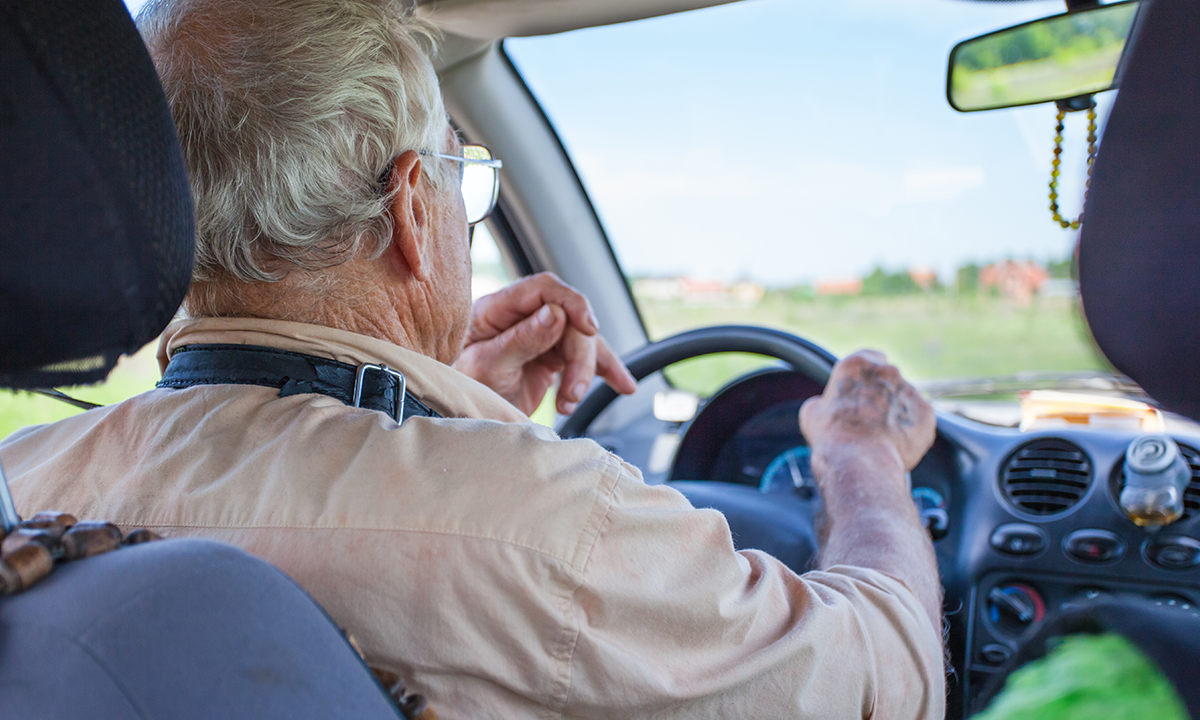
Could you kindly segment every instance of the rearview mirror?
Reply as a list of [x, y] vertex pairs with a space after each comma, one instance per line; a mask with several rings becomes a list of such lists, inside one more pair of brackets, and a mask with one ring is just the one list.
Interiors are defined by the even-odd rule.
[[1139, 0], [1128, 0], [1037, 20], [961, 42], [951, 50], [947, 83], [947, 97], [952, 107], [963, 112], [994, 109], [1075, 98], [1115, 88], [1118, 68], [1139, 7]]

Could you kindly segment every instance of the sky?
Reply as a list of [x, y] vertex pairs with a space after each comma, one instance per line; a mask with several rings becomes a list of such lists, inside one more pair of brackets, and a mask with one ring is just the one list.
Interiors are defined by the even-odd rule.
[[[1061, 0], [1002, 4], [955, 0], [752, 0], [629, 24], [506, 42], [506, 49], [547, 112], [572, 157], [627, 274], [753, 278], [771, 285], [787, 285], [825, 277], [863, 274], [878, 264], [890, 269], [931, 267], [948, 279], [961, 263], [1008, 258], [1057, 259], [1068, 256], [1077, 236], [1050, 222], [1047, 197], [1055, 112], [1053, 105], [967, 114], [956, 113], [945, 100], [946, 61], [953, 43], [1012, 24], [1064, 11]], [[1072, 115], [1068, 120], [1061, 205], [1074, 218], [1082, 198], [1086, 120]], [[1115, 93], [1102, 95], [1102, 116]]]
[[[776, 287], [865, 273], [877, 265], [893, 270], [928, 266], [949, 280], [959, 264], [1011, 258], [1058, 259], [1068, 256], [1077, 235], [1052, 223], [1046, 208], [1055, 111], [1052, 105], [966, 114], [951, 110], [944, 97], [946, 61], [953, 43], [1012, 24], [1063, 11], [1062, 0], [1034, 0], [1019, 3], [952, 0], [748, 0], [729, 5], [625, 24], [506, 42], [506, 49], [560, 133], [627, 275], [751, 278]], [[1085, 122], [1081, 114], [1069, 117], [1060, 204], [1071, 218], [1079, 211], [1083, 188]], [[1115, 93], [1101, 95], [1102, 118]], [[145, 0], [125, 0], [134, 13]]]

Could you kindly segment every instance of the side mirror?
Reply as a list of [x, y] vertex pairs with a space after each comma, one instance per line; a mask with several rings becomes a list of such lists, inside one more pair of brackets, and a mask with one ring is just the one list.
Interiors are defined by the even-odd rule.
[[950, 52], [947, 85], [947, 97], [951, 106], [961, 112], [979, 111], [1070, 99], [1116, 88], [1119, 81], [1118, 69], [1140, 5], [1139, 0], [1126, 1], [1088, 8], [1025, 23], [958, 43]]

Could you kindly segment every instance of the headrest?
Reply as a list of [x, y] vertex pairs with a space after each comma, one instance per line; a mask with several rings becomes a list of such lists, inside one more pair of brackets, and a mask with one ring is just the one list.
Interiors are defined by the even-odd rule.
[[1166, 408], [1200, 420], [1200, 136], [1200, 4], [1192, 0], [1155, 0], [1143, 9], [1143, 17], [1102, 142], [1089, 195], [1079, 249], [1080, 290], [1086, 317], [1099, 347], [1116, 368], [1133, 379]]
[[121, 0], [7, 0], [0, 4], [0, 221], [0, 387], [34, 387], [93, 382], [103, 378], [121, 353], [132, 352], [157, 336], [175, 314], [189, 283], [194, 249], [194, 223], [186, 169], [168, 107], [151, 60]]

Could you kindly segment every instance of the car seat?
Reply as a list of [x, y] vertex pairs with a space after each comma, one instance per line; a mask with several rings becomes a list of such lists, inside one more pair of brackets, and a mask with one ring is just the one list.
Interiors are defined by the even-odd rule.
[[[121, 355], [137, 349], [158, 335], [177, 309], [191, 277], [194, 226], [186, 169], [163, 92], [138, 34], [121, 0], [0, 0], [0, 337], [0, 387], [31, 388], [99, 381]], [[402, 715], [347, 640], [313, 600], [281, 572], [235, 548], [203, 540], [170, 540], [128, 547], [93, 558], [63, 563], [48, 578], [25, 592], [0, 599], [0, 716], [29, 718], [94, 717], [115, 718], [395, 718]], [[48, 508], [17, 508], [28, 514]]]
[[1094, 169], [1078, 251], [1080, 291], [1086, 317], [1096, 342], [1110, 362], [1169, 410], [1200, 420], [1200, 376], [1195, 359], [1200, 356], [1200, 76], [1200, 5], [1192, 0], [1145, 0], [1136, 35], [1125, 59], [1121, 87], [1108, 120]]

